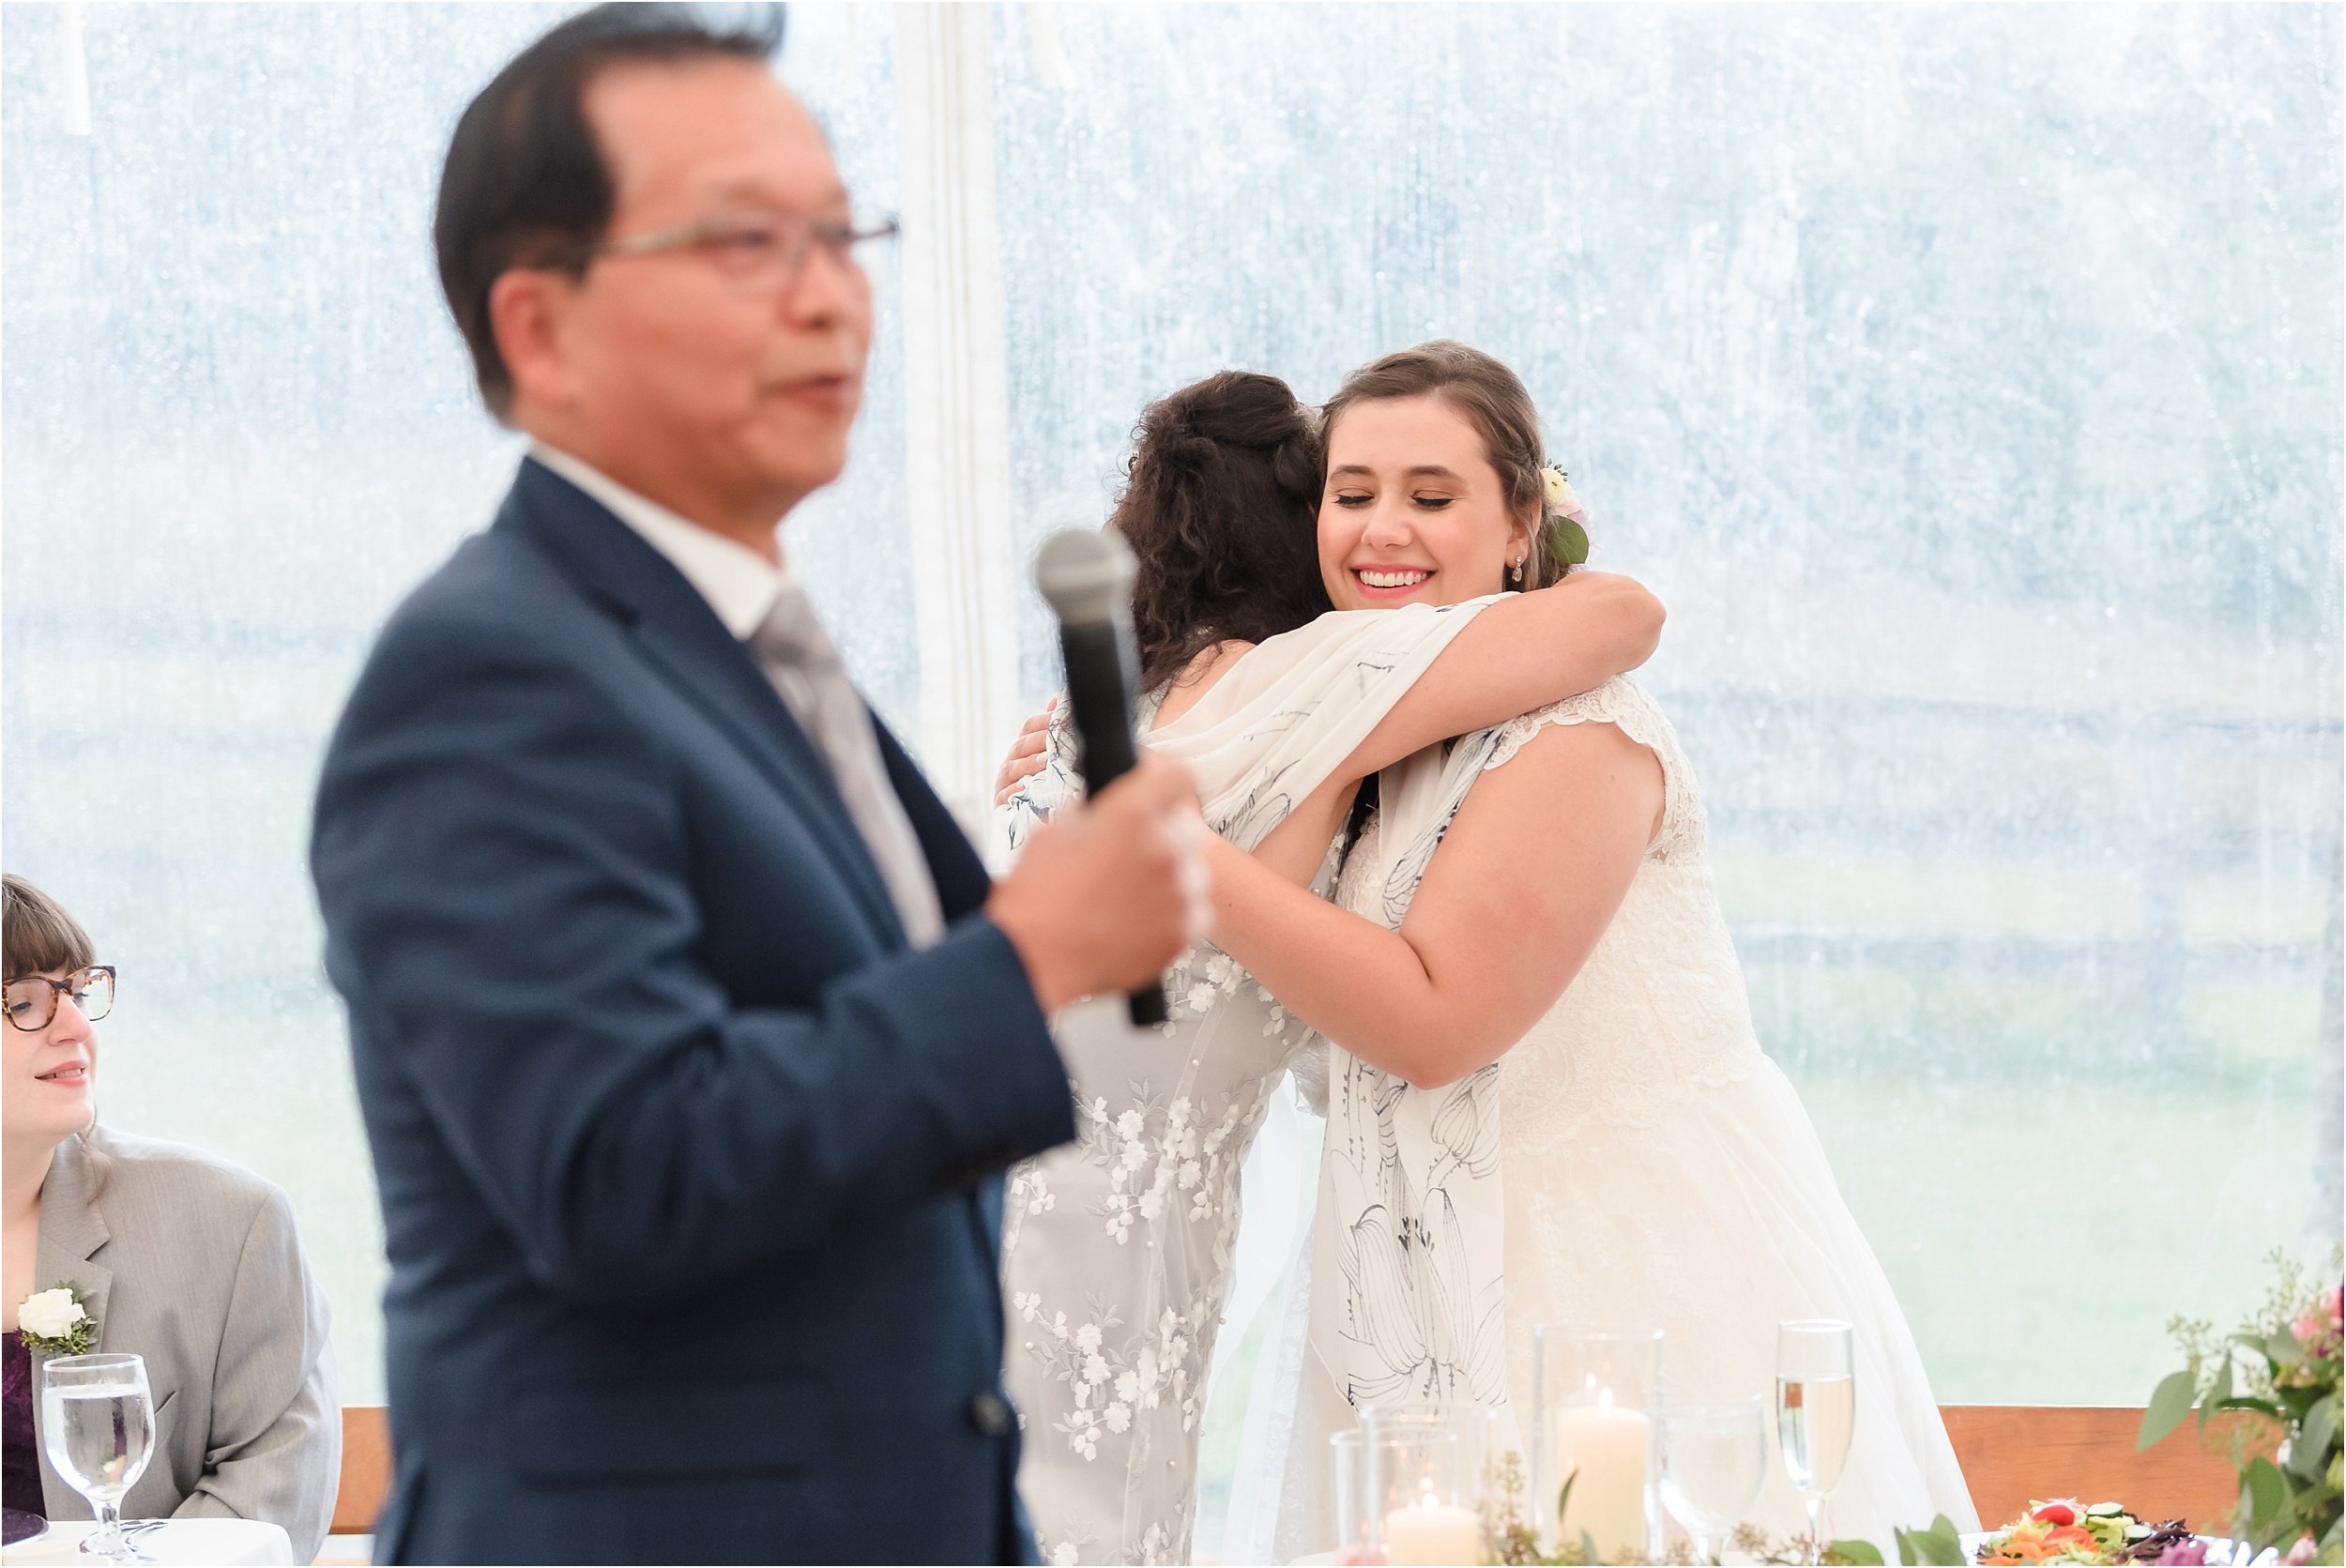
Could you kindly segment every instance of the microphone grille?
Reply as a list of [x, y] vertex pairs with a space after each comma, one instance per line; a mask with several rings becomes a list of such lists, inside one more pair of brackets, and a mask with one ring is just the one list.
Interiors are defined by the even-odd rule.
[[1130, 549], [1119, 536], [1103, 529], [1070, 528], [1054, 534], [1042, 547], [1035, 565], [1035, 585], [1062, 622], [1077, 624], [1104, 623], [1128, 608], [1137, 565]]

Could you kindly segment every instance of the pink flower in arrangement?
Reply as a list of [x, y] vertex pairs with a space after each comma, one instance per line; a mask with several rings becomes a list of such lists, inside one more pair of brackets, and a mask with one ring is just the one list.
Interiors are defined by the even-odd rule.
[[2169, 1545], [2162, 1550], [2156, 1561], [2160, 1568], [2168, 1568], [2171, 1565], [2178, 1565], [2182, 1568], [2203, 1568], [2207, 1561], [2207, 1546], [2204, 1541], [2194, 1537]]
[[2290, 1325], [2292, 1333], [2316, 1361], [2337, 1358], [2346, 1336], [2346, 1319], [2340, 1316], [2346, 1312], [2346, 1287], [2334, 1287], [2316, 1298], [2305, 1313]]
[[2314, 1560], [2318, 1548], [2313, 1535], [2308, 1534], [2300, 1539], [2288, 1554], [2280, 1560], [2285, 1568], [2299, 1568]]

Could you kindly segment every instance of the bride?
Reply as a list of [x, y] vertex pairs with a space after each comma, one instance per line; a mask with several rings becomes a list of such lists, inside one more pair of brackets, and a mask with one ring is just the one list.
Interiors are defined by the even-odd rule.
[[[1275, 377], [1230, 372], [1180, 391], [1147, 410], [1114, 525], [1140, 561], [1134, 602], [1149, 744], [1191, 765], [1210, 824], [1242, 850], [1259, 849], [1309, 883], [1327, 859], [1335, 826], [1329, 801], [1386, 764], [1598, 684], [1650, 655], [1662, 619], [1658, 603], [1628, 580], [1584, 572], [1547, 589], [1385, 614], [1329, 614], [1312, 543], [1323, 468], [1315, 421]], [[1132, 1031], [1113, 1005], [1070, 1012], [1058, 1028], [1078, 1105], [1079, 1141], [1019, 1166], [1008, 1191], [1002, 1260], [1009, 1331], [1005, 1376], [1027, 1426], [1020, 1483], [1044, 1557], [1053, 1562], [1178, 1561], [1188, 1559], [1204, 1381], [1226, 1300], [1238, 1214], [1240, 1169], [1275, 1085], [1308, 1032], [1226, 954], [1203, 947], [1166, 978], [1174, 1020], [1160, 1031]], [[1036, 772], [1007, 794], [999, 817], [1012, 850], [1075, 785], [1063, 731]]]
[[[1832, 1317], [1853, 1324], [1858, 1411], [1850, 1463], [1831, 1500], [1834, 1532], [1878, 1540], [1942, 1513], [1971, 1530], [1976, 1520], [1911, 1335], [1791, 1086], [1756, 1041], [1740, 970], [1712, 885], [1700, 794], [1668, 722], [1638, 687], [1622, 678], [1385, 770], [1331, 903], [1303, 891], [1302, 864], [1211, 843], [1220, 948], [1334, 1046], [1304, 1349], [1293, 1384], [1266, 1393], [1296, 1401], [1274, 1560], [1333, 1545], [1327, 1436], [1365, 1404], [1504, 1404], [1529, 1411], [1531, 1330], [1539, 1323], [1634, 1322], [1664, 1329], [1667, 1386], [1709, 1397], [1770, 1390], [1779, 1319]], [[1492, 358], [1454, 343], [1430, 343], [1356, 371], [1323, 412], [1327, 477], [1317, 525], [1321, 576], [1337, 609], [1440, 606], [1485, 594], [1546, 545], [1537, 414], [1517, 377]], [[1294, 837], [1336, 831], [1348, 804], [1341, 774], [1288, 818]], [[1757, 1518], [1779, 1534], [1805, 1530], [1805, 1513], [1777, 1467]]]

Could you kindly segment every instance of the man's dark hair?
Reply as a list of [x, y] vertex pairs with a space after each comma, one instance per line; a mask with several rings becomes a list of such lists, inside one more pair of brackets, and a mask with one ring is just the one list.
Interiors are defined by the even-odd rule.
[[473, 99], [456, 124], [443, 169], [433, 231], [439, 273], [450, 309], [469, 349], [483, 401], [501, 418], [509, 411], [513, 386], [488, 320], [490, 289], [499, 276], [514, 266], [552, 266], [583, 273], [590, 250], [605, 236], [616, 199], [615, 186], [581, 101], [586, 84], [601, 69], [626, 63], [675, 64], [714, 57], [766, 63], [779, 47], [784, 28], [781, 6], [756, 8], [747, 18], [721, 25], [691, 5], [603, 3], [568, 19], [522, 52]]
[[1225, 372], [1193, 384], [1148, 406], [1136, 429], [1127, 484], [1109, 522], [1138, 557], [1132, 612], [1143, 689], [1152, 690], [1176, 677], [1206, 647], [1231, 638], [1254, 643], [1299, 628], [1332, 608], [1318, 568], [1316, 513], [1321, 487], [1319, 439], [1314, 418], [1279, 378], [1256, 373]]

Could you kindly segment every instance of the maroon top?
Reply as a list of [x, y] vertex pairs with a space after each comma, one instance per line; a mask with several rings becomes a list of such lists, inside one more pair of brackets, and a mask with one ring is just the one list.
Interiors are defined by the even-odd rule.
[[32, 1358], [19, 1332], [0, 1335], [5, 1341], [5, 1406], [0, 1408], [0, 1503], [8, 1509], [46, 1516], [33, 1401]]

